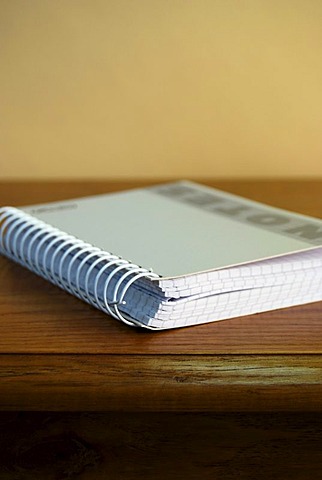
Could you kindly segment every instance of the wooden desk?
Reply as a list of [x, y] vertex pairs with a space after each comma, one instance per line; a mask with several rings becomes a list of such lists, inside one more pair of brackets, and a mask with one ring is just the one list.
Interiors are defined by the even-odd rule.
[[[298, 307], [168, 332], [152, 333], [129, 328], [5, 259], [0, 257], [0, 421], [3, 436], [0, 440], [0, 479], [77, 478], [81, 479], [190, 478], [257, 479], [261, 468], [261, 478], [321, 479], [322, 447], [322, 302]], [[322, 181], [218, 181], [208, 183], [218, 188], [310, 215], [322, 217]], [[18, 205], [57, 200], [141, 186], [149, 182], [60, 182], [56, 183], [10, 182], [0, 184], [0, 204]]]

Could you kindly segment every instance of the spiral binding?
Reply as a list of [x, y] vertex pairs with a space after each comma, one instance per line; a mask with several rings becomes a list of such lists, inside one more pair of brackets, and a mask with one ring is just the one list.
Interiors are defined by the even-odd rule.
[[[14, 207], [2, 207], [0, 211], [0, 252], [6, 256], [72, 294], [121, 321], [132, 326], [142, 326], [139, 322], [120, 310], [125, 303], [125, 296], [133, 283], [140, 279], [147, 279], [160, 278], [150, 269], [146, 269], [130, 262], [121, 257], [105, 251], [64, 232]], [[84, 267], [89, 268], [86, 270], [82, 293], [80, 281]], [[112, 298], [108, 298], [108, 292], [113, 280], [115, 284], [112, 293]], [[99, 295], [99, 281], [103, 279], [103, 295]], [[90, 291], [90, 280], [95, 275], [93, 291]], [[58, 260], [58, 266], [55, 270], [55, 264]], [[73, 268], [77, 260], [78, 266]], [[63, 271], [67, 272], [64, 279]], [[74, 274], [74, 282], [71, 280]]]

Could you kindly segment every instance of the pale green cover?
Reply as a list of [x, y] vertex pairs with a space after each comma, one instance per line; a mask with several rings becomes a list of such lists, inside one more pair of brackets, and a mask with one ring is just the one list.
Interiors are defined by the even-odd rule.
[[165, 277], [175, 277], [215, 269], [318, 247], [322, 245], [322, 221], [308, 217], [273, 208], [191, 182], [183, 181], [150, 188], [137, 189], [124, 192], [88, 197], [60, 202], [22, 207], [22, 209], [43, 221], [98, 247], [146, 268], [152, 268], [154, 272]]

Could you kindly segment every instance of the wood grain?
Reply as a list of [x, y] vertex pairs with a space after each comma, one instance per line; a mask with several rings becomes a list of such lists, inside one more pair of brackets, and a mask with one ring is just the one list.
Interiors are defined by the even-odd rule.
[[[130, 328], [105, 315], [10, 261], [0, 257], [0, 408], [7, 410], [101, 410], [240, 411], [321, 410], [322, 360], [322, 302], [199, 326], [166, 332], [152, 333]], [[251, 181], [211, 182], [216, 187], [303, 213], [322, 216], [322, 181]], [[13, 182], [0, 183], [0, 204], [27, 204], [119, 190], [147, 184], [149, 182]]]
[[1, 373], [0, 404], [2, 410], [87, 411], [193, 411], [197, 412], [262, 411], [322, 411], [322, 364], [320, 356], [260, 356], [168, 355], [124, 355], [4, 355], [0, 356]]
[[0, 478], [6, 480], [63, 480], [67, 479], [84, 480], [133, 480], [137, 479], [176, 480], [222, 479], [227, 480], [289, 479], [296, 480], [321, 479], [322, 445], [322, 414], [316, 414], [238, 414], [222, 415], [216, 414], [198, 415], [194, 414], [130, 413], [72, 413], [67, 414], [26, 412], [17, 414], [0, 414], [0, 428], [7, 433], [0, 437]]
[[[322, 353], [322, 303], [254, 315], [192, 328], [179, 329], [175, 331], [154, 333], [132, 330], [62, 291], [32, 273], [5, 259], [0, 257], [0, 353], [109, 353], [160, 354], [183, 353], [187, 354], [216, 353]], [[239, 182], [213, 182], [214, 186], [236, 193], [241, 194], [282, 207], [297, 209], [303, 213], [322, 214], [322, 182], [315, 181], [303, 182]], [[0, 183], [0, 203], [14, 204], [40, 202], [123, 189], [147, 184], [147, 182], [128, 183], [86, 182], [65, 182], [21, 183]]]

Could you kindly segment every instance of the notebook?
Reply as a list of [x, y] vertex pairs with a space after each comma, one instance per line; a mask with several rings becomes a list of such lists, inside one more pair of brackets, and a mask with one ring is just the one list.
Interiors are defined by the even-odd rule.
[[154, 330], [176, 328], [227, 319], [322, 300], [322, 220], [293, 213], [262, 204], [189, 181], [180, 181], [145, 188], [18, 208], [4, 207], [0, 209], [0, 252], [4, 255], [113, 317], [131, 326], [137, 326]]

